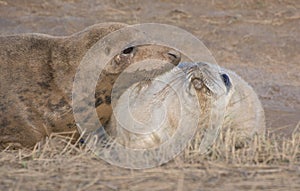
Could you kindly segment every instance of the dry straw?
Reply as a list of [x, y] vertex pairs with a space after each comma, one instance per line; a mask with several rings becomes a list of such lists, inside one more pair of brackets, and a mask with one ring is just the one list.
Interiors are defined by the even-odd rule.
[[228, 190], [232, 189], [247, 190], [265, 189], [280, 190], [285, 186], [289, 186], [290, 190], [298, 188], [300, 184], [299, 179], [300, 169], [299, 171], [300, 154], [299, 150], [300, 142], [300, 134], [296, 129], [291, 137], [287, 138], [283, 138], [270, 133], [265, 136], [257, 136], [251, 141], [239, 148], [236, 148], [237, 133], [230, 129], [225, 132], [222, 132], [218, 140], [212, 147], [210, 152], [204, 155], [199, 154], [197, 151], [201, 135], [197, 134], [186, 150], [182, 154], [172, 161], [167, 164], [153, 169], [135, 170], [124, 169], [110, 165], [98, 158], [91, 152], [85, 148], [79, 145], [79, 141], [73, 142], [74, 132], [59, 134], [53, 134], [42, 143], [37, 144], [33, 149], [29, 149], [11, 150], [7, 148], [0, 153], [0, 190], [122, 190], [189, 190], [198, 189], [202, 187], [208, 190]]

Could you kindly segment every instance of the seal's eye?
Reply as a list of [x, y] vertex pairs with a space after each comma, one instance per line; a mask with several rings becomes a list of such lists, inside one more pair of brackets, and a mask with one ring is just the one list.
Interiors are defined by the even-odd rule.
[[231, 83], [229, 78], [228, 75], [224, 74], [221, 74], [222, 79], [226, 87], [230, 87]]
[[133, 52], [134, 48], [135, 47], [131, 47], [124, 49], [122, 52], [122, 54], [129, 54]]

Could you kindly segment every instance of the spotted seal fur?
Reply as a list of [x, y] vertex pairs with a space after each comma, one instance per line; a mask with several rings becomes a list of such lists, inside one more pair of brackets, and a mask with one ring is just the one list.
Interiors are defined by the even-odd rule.
[[[71, 99], [73, 79], [80, 62], [87, 51], [99, 40], [110, 33], [126, 26], [125, 24], [117, 23], [105, 23], [92, 26], [82, 31], [69, 36], [58, 37], [42, 34], [23, 34], [4, 36], [0, 36], [0, 113], [0, 148], [4, 148], [10, 145], [11, 148], [26, 147], [32, 146], [45, 137], [50, 135], [53, 132], [67, 132], [76, 130], [76, 125], [72, 114]], [[128, 45], [123, 51], [116, 55], [102, 72], [102, 81], [96, 85], [95, 104], [100, 120], [104, 124], [109, 120], [111, 113], [111, 103], [110, 96], [112, 85], [120, 73], [128, 66], [147, 58], [151, 58], [160, 59], [172, 64], [177, 65], [180, 59], [180, 54], [175, 51], [165, 47], [153, 45], [137, 46], [132, 46]]]

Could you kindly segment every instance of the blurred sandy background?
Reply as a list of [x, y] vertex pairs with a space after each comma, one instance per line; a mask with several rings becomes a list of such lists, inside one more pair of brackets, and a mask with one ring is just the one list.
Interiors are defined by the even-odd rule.
[[229, 68], [235, 71], [251, 84], [259, 95], [266, 112], [267, 124], [271, 130], [290, 134], [300, 120], [300, 27], [300, 4], [297, 0], [281, 1], [277, 0], [265, 1], [253, 0], [245, 1], [235, 0], [217, 1], [213, 0], [204, 2], [195, 0], [190, 1], [170, 0], [145, 1], [133, 0], [106, 0], [102, 1], [92, 0], [81, 1], [77, 0], [0, 0], [0, 35], [35, 32], [56, 35], [68, 35], [81, 30], [90, 25], [103, 22], [123, 22], [129, 24], [134, 24], [150, 22], [170, 24], [180, 27], [190, 32], [203, 41], [215, 57], [219, 65]]
[[[149, 22], [170, 24], [180, 27], [190, 32], [203, 41], [221, 66], [231, 69], [240, 75], [253, 86], [263, 104], [266, 114], [268, 129], [277, 134], [282, 133], [288, 137], [296, 127], [300, 127], [300, 3], [296, 0], [270, 0], [266, 1], [254, 0], [217, 0], [203, 1], [191, 0], [187, 1], [173, 0], [140, 1], [136, 0], [31, 0], [0, 0], [0, 35], [35, 32], [56, 35], [69, 35], [79, 31], [90, 25], [103, 22], [123, 22], [129, 24], [136, 24]], [[201, 161], [195, 165], [181, 166], [177, 164], [160, 168], [143, 171], [135, 171], [125, 170], [104, 164], [90, 155], [80, 151], [75, 147], [55, 149], [55, 143], [44, 146], [41, 154], [28, 154], [24, 151], [8, 152], [0, 153], [0, 190], [147, 190], [197, 190], [201, 189], [206, 190], [256, 190], [260, 189], [275, 190], [291, 189], [299, 190], [299, 166], [285, 166], [278, 168], [273, 163], [268, 167], [268, 162], [251, 168], [245, 164], [242, 170], [238, 165], [228, 165], [228, 161], [219, 163], [212, 163], [208, 161]], [[296, 153], [293, 157], [298, 160]]]

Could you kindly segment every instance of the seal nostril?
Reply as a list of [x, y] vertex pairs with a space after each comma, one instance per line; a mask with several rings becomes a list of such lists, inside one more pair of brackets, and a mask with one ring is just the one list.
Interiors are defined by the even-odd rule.
[[180, 54], [178, 52], [172, 51], [170, 51], [166, 54], [170, 57], [168, 58], [175, 60], [180, 59]]
[[178, 56], [172, 53], [168, 53], [168, 55], [170, 55], [172, 57], [176, 59], [177, 57]]

